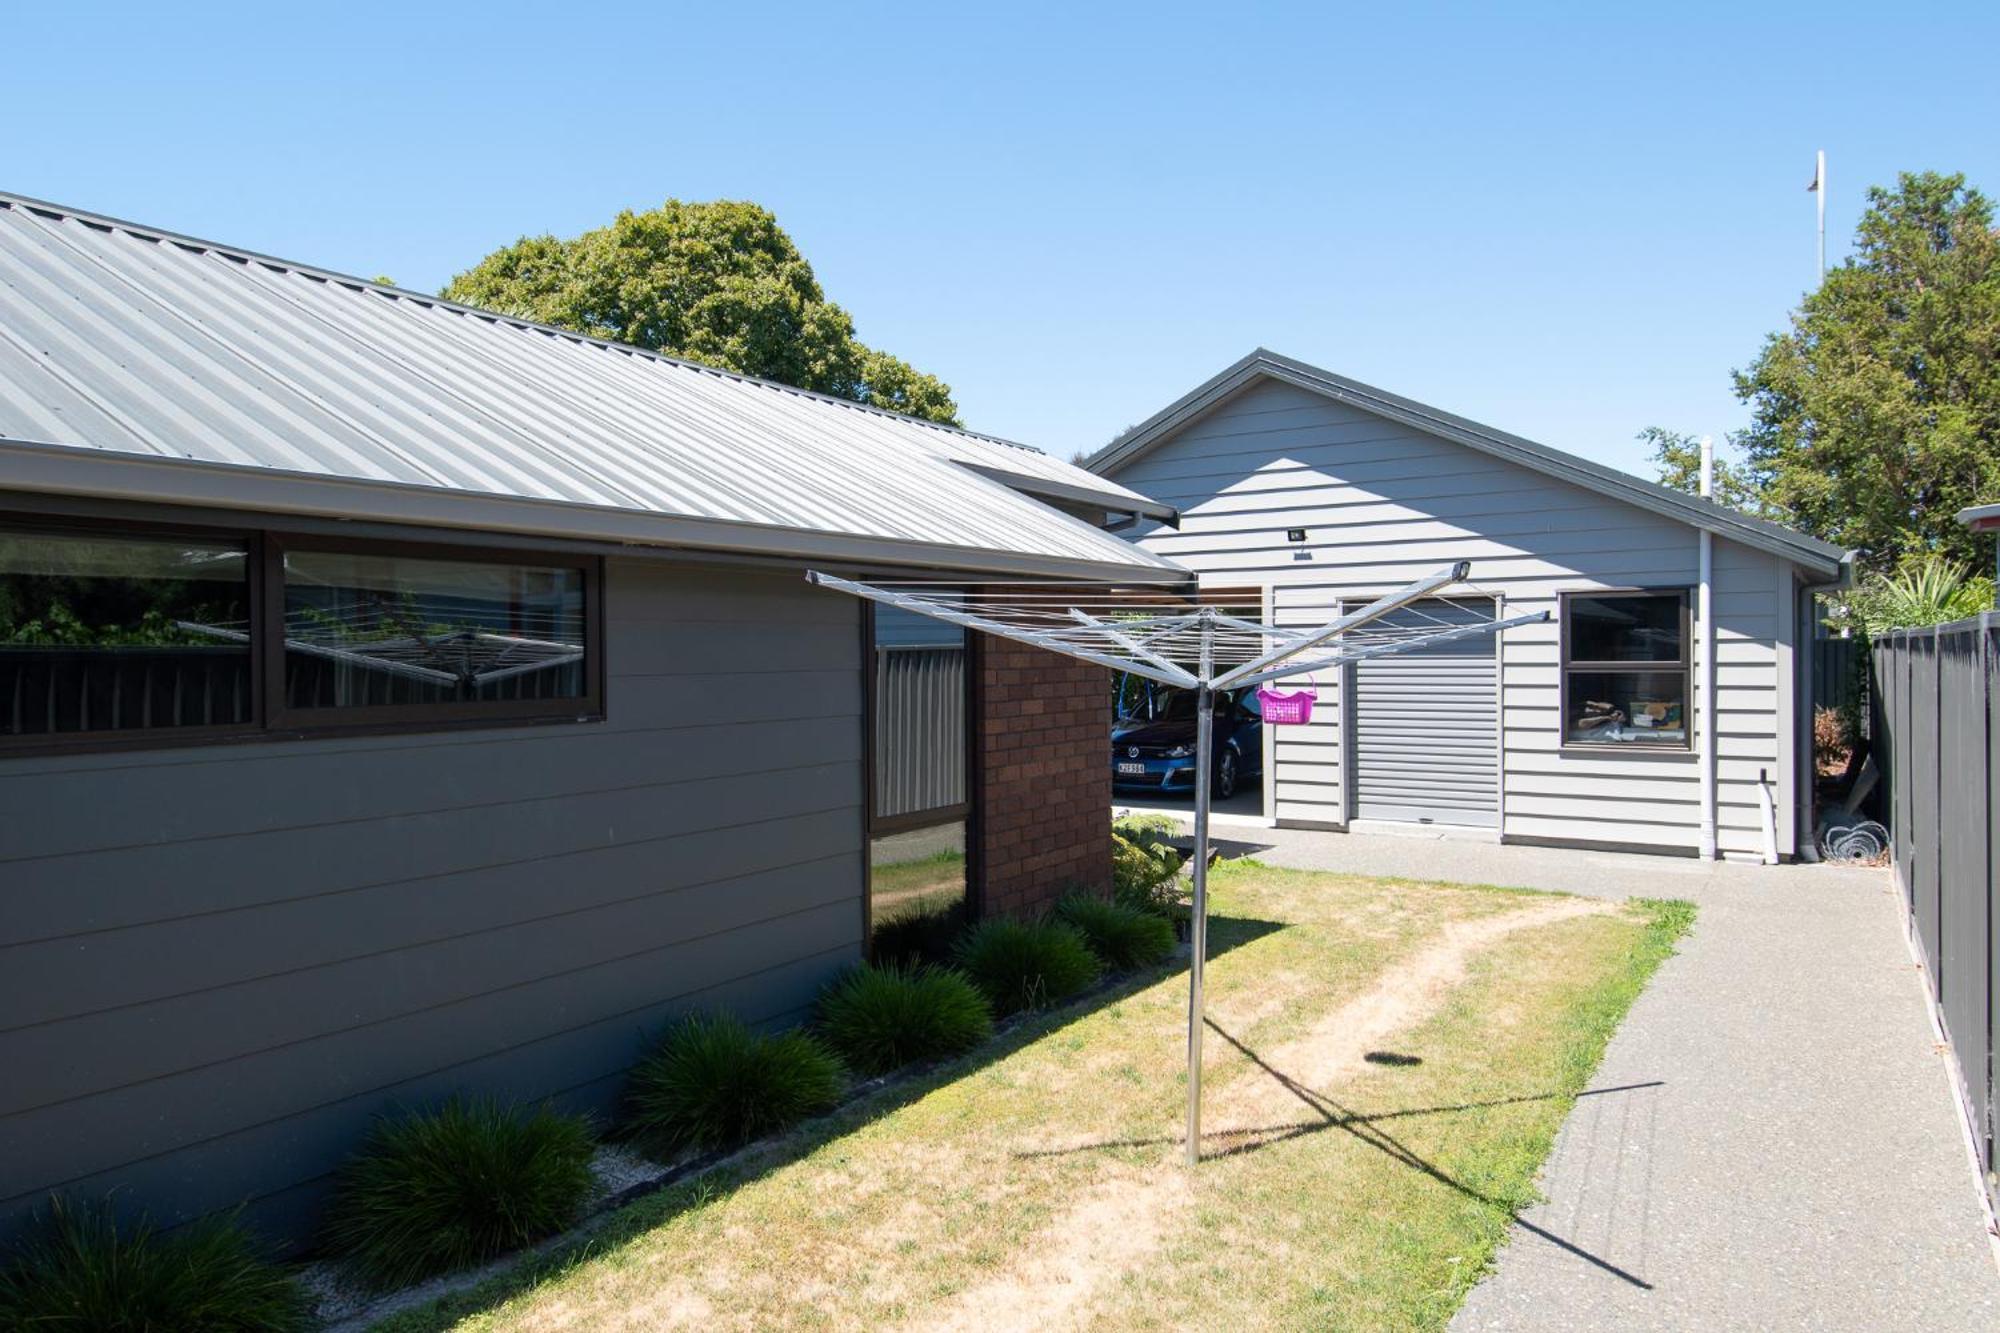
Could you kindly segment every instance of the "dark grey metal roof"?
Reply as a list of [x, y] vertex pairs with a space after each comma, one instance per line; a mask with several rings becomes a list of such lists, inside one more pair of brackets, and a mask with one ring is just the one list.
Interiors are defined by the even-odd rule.
[[1835, 575], [1848, 555], [1840, 548], [1769, 521], [1750, 517], [1714, 503], [1440, 410], [1284, 356], [1259, 348], [1124, 434], [1086, 461], [1085, 467], [1100, 475], [1111, 476], [1211, 409], [1263, 378], [1289, 383], [1454, 442], [1788, 559], [1815, 573]]
[[1014, 444], [147, 227], [0, 193], [0, 487], [264, 509], [634, 543], [1019, 573], [1168, 580], [1186, 577], [1180, 567], [1030, 497], [1038, 493], [1168, 519], [1171, 509], [1067, 463]]

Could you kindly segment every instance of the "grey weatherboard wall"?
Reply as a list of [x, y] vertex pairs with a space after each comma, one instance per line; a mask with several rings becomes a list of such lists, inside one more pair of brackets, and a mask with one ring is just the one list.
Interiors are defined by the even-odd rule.
[[608, 1111], [645, 1032], [689, 1005], [723, 1005], [762, 1023], [801, 1016], [821, 982], [862, 953], [862, 654], [858, 602], [810, 590], [797, 576], [614, 558], [606, 574], [607, 721], [597, 723], [0, 760], [0, 1070], [0, 1233], [55, 1187], [120, 1198], [169, 1218], [250, 1201], [249, 1219], [277, 1238], [305, 1239], [327, 1192], [328, 1174], [380, 1111], [466, 1089]]
[[[1698, 536], [1693, 526], [1290, 383], [1260, 378], [1184, 422], [1132, 460], [1110, 468], [1117, 480], [1179, 509], [1179, 530], [1151, 525], [1136, 538], [1147, 548], [1196, 570], [1204, 587], [1264, 589], [1277, 622], [1304, 628], [1460, 559], [1470, 560], [1473, 590], [1502, 598], [1501, 615], [1558, 610], [1560, 591], [1634, 587], [1691, 588], [1697, 580]], [[1691, 853], [1698, 842], [1699, 774], [1693, 754], [1627, 754], [1564, 749], [1559, 732], [1559, 622], [1508, 630], [1499, 647], [1500, 830], [1507, 839], [1604, 844]], [[1780, 848], [1794, 847], [1796, 754], [1793, 681], [1798, 599], [1796, 566], [1769, 552], [1718, 536], [1714, 544], [1717, 633], [1718, 838], [1724, 852], [1749, 857], [1761, 849], [1757, 775], [1769, 772], [1777, 807]], [[1341, 681], [1323, 681], [1311, 726], [1272, 729], [1271, 816], [1286, 824], [1343, 826], [1352, 815], [1351, 768], [1343, 754]], [[1305, 528], [1308, 541], [1288, 542], [1289, 528]]]

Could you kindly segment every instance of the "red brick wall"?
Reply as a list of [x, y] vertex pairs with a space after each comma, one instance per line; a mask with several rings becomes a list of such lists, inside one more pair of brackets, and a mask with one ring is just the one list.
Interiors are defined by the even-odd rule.
[[968, 869], [975, 908], [983, 914], [1034, 916], [1052, 906], [1065, 891], [1080, 886], [1107, 890], [1110, 878], [1109, 670], [1011, 641], [973, 634], [976, 719], [970, 761], [976, 807], [969, 828]]

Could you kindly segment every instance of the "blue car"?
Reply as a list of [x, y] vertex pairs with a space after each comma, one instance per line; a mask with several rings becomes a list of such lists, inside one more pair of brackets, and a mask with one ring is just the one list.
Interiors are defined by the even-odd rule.
[[[1192, 795], [1195, 781], [1196, 697], [1193, 691], [1166, 689], [1151, 692], [1140, 705], [1144, 716], [1118, 718], [1112, 730], [1112, 773], [1114, 788], [1120, 791]], [[1217, 695], [1213, 721], [1214, 765], [1211, 788], [1214, 799], [1223, 800], [1234, 795], [1243, 781], [1261, 772], [1262, 722], [1254, 689]]]

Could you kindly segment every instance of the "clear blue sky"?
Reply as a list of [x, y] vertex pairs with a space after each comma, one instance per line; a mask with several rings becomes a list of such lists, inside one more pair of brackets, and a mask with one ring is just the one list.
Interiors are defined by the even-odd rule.
[[970, 425], [1062, 453], [1097, 446], [1259, 343], [1586, 456], [1640, 469], [1633, 433], [1651, 423], [1720, 435], [1744, 422], [1727, 374], [1747, 361], [1813, 279], [1813, 150], [1830, 152], [1829, 252], [1843, 255], [1866, 187], [1912, 169], [1958, 170], [2000, 194], [2000, 5], [1680, 5], [1609, 18], [1610, 6], [996, 6], [982, 17], [951, 6], [466, 4], [373, 6], [33, 5], [0, 0], [8, 107], [0, 137], [0, 187], [429, 290], [495, 247], [531, 231], [568, 235], [668, 196], [751, 198], [775, 210], [865, 338], [948, 380]]

